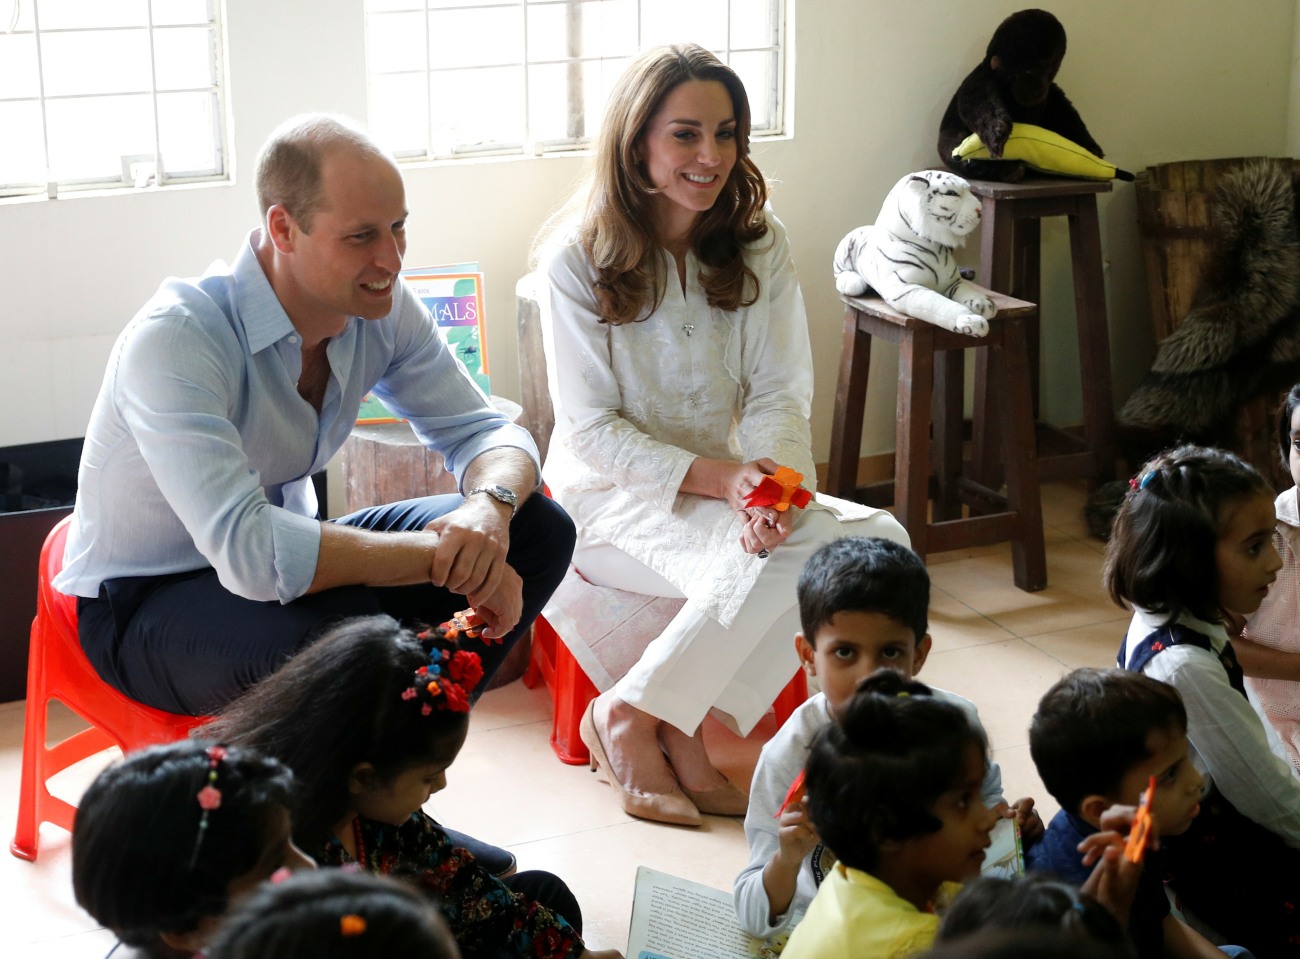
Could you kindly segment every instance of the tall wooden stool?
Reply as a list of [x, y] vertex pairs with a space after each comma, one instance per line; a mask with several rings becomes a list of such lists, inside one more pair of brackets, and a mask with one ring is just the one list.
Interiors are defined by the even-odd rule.
[[[893, 505], [919, 555], [1004, 541], [1012, 542], [1015, 586], [1030, 592], [1045, 588], [1047, 577], [1027, 349], [1031, 328], [1037, 320], [1037, 305], [990, 292], [997, 310], [987, 337], [979, 338], [953, 332], [892, 310], [882, 299], [841, 296], [845, 306], [842, 358], [837, 389], [827, 492], [876, 506]], [[999, 389], [999, 401], [993, 407], [1000, 421], [1007, 491], [1005, 496], [969, 477], [962, 464], [964, 350], [975, 348], [990, 356], [989, 383]], [[873, 336], [899, 345], [895, 480], [858, 487], [857, 473]], [[962, 503], [981, 508], [984, 515], [961, 517]], [[934, 497], [933, 520], [927, 507]]]
[[[1081, 377], [1084, 434], [1082, 438], [1037, 421], [1039, 389], [1039, 338], [1037, 325], [1029, 331], [1028, 357], [1036, 433], [1040, 445], [1039, 470], [1041, 480], [1083, 477], [1094, 483], [1113, 479], [1116, 454], [1109, 337], [1096, 195], [1112, 191], [1111, 181], [1047, 178], [1011, 183], [970, 179], [970, 190], [982, 200], [980, 283], [1020, 299], [1040, 304], [1041, 218], [1066, 215], [1069, 223]], [[990, 425], [988, 434], [977, 433], [973, 457], [974, 474], [985, 483], [998, 477], [996, 421], [986, 415], [988, 403], [998, 403], [988, 376], [987, 357], [983, 350], [976, 359], [975, 421]]]

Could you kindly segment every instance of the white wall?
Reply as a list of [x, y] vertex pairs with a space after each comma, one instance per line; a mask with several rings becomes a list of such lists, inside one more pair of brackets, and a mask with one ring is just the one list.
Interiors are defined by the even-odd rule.
[[[298, 111], [321, 109], [365, 115], [362, 0], [226, 0], [235, 183], [151, 193], [0, 202], [0, 408], [10, 411], [0, 424], [0, 446], [82, 435], [108, 350], [117, 332], [166, 274], [197, 274], [214, 258], [230, 258], [257, 214], [247, 171], [261, 141], [278, 121]], [[980, 57], [995, 24], [1024, 4], [1010, 0], [787, 0], [792, 9], [795, 64], [794, 136], [757, 147], [759, 166], [776, 182], [774, 204], [790, 230], [810, 316], [818, 385], [814, 414], [815, 453], [826, 459], [842, 315], [828, 274], [832, 250], [845, 231], [874, 218], [885, 192], [902, 173], [934, 164], [938, 120], [953, 89]], [[1071, 46], [1058, 79], [1112, 159], [1129, 170], [1176, 159], [1297, 152], [1292, 89], [1297, 0], [1121, 0], [1058, 0], [1049, 5], [1066, 26]], [[412, 214], [408, 265], [477, 259], [488, 273], [489, 354], [495, 393], [518, 397], [512, 284], [525, 269], [530, 236], [582, 169], [579, 157], [427, 165], [406, 171]], [[1131, 185], [1121, 184], [1101, 206], [1117, 397], [1127, 396], [1150, 361], [1152, 347]], [[1044, 230], [1045, 412], [1062, 424], [1081, 420], [1065, 224], [1049, 222]], [[876, 351], [864, 453], [893, 447], [895, 358], [886, 346]]]

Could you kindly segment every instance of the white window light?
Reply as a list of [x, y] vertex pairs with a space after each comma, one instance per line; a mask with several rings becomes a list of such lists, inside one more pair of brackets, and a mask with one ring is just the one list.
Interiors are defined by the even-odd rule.
[[738, 72], [750, 97], [754, 136], [783, 133], [784, 0], [365, 0], [369, 123], [371, 133], [403, 159], [431, 159], [494, 154], [529, 154], [583, 148], [594, 134], [612, 86], [638, 49], [660, 43], [693, 41], [713, 51]]
[[0, 0], [0, 163], [0, 196], [45, 193], [52, 197], [69, 190], [142, 187], [225, 177], [227, 172], [225, 137], [220, 0]]

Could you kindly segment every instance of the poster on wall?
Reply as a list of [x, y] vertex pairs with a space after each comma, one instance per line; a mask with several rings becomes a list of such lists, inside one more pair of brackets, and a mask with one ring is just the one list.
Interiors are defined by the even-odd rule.
[[[483, 291], [483, 275], [476, 263], [469, 262], [403, 270], [402, 277], [429, 310], [451, 349], [486, 396], [491, 396], [486, 343]], [[401, 422], [374, 395], [368, 394], [363, 398], [357, 421], [361, 425]]]
[[490, 388], [483, 293], [483, 275], [476, 263], [462, 263], [436, 267], [402, 270], [403, 277], [429, 310], [454, 352], [486, 395], [490, 395]]

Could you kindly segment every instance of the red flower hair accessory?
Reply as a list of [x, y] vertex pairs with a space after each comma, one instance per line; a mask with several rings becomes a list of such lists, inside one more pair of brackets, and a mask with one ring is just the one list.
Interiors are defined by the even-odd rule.
[[[482, 629], [480, 624], [463, 628], [448, 623], [419, 633], [417, 637], [428, 651], [429, 663], [416, 669], [413, 685], [401, 692], [402, 700], [419, 700], [422, 715], [428, 716], [437, 711], [468, 712], [471, 704], [470, 694], [478, 685], [485, 673], [478, 653], [460, 649], [458, 640], [461, 635], [474, 637], [473, 629]], [[456, 614], [463, 618], [466, 614]]]
[[464, 685], [471, 690], [481, 681], [484, 672], [481, 663], [481, 659], [477, 654], [462, 650], [458, 650], [452, 654], [447, 666], [447, 673], [451, 679]]

